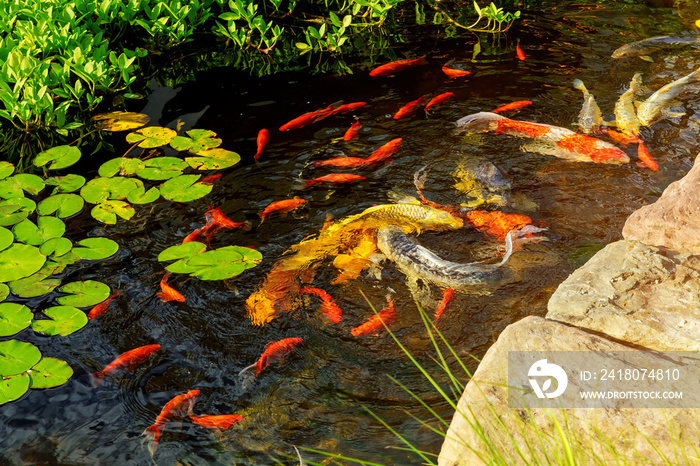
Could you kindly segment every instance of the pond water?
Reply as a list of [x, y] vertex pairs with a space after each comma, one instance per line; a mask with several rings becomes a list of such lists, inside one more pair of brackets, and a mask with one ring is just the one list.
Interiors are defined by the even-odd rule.
[[[636, 145], [625, 148], [633, 162], [626, 165], [574, 163], [518, 149], [523, 141], [493, 133], [464, 138], [453, 134], [454, 122], [463, 116], [524, 99], [534, 103], [510, 117], [572, 128], [581, 107], [582, 94], [571, 85], [579, 77], [593, 93], [607, 120], [613, 119], [613, 106], [637, 71], [652, 91], [700, 65], [699, 49], [677, 47], [652, 54], [653, 61], [609, 58], [621, 44], [660, 34], [695, 33], [692, 3], [681, 3], [681, 10], [647, 2], [610, 3], [545, 2], [523, 13], [523, 19], [499, 39], [467, 33], [450, 38], [431, 26], [411, 33], [411, 40], [396, 51], [399, 57], [427, 56], [428, 63], [388, 77], [369, 77], [369, 67], [355, 67], [351, 76], [309, 76], [303, 73], [252, 79], [225, 69], [207, 73], [166, 99], [151, 98], [146, 110], [163, 125], [183, 115], [201, 113], [195, 126], [215, 131], [223, 140], [222, 147], [241, 153], [242, 162], [224, 172], [209, 197], [186, 204], [161, 203], [141, 209], [131, 221], [97, 228], [89, 217], [72, 225], [115, 240], [122, 246], [116, 258], [75, 269], [72, 278], [100, 280], [124, 292], [105, 317], [69, 337], [39, 337], [27, 331], [19, 336], [38, 345], [44, 354], [67, 360], [77, 373], [66, 385], [50, 390], [35, 390], [0, 409], [1, 464], [151, 464], [142, 435], [168, 400], [191, 389], [201, 390], [194, 411], [209, 414], [240, 413], [244, 421], [219, 435], [185, 420], [168, 423], [153, 460], [157, 464], [298, 464], [292, 444], [385, 464], [421, 464], [420, 458], [399, 448], [403, 445], [362, 407], [368, 408], [420, 449], [437, 455], [442, 439], [411, 416], [445, 429], [388, 375], [409, 387], [443, 417], [450, 418], [451, 410], [386, 332], [354, 338], [349, 332], [373, 312], [363, 295], [380, 310], [390, 289], [400, 316], [392, 328], [399, 340], [447, 388], [449, 383], [432, 359], [435, 355], [404, 275], [387, 263], [380, 277], [364, 276], [339, 286], [330, 283], [334, 273], [329, 262], [319, 270], [313, 284], [329, 292], [344, 311], [343, 321], [331, 324], [321, 313], [317, 298], [263, 326], [253, 326], [246, 316], [245, 301], [287, 249], [320, 230], [329, 214], [336, 220], [393, 199], [392, 192], [416, 196], [412, 175], [426, 165], [425, 196], [444, 205], [464, 202], [452, 175], [460, 164], [494, 164], [503, 174], [514, 202], [503, 211], [529, 215], [549, 240], [516, 253], [507, 264], [505, 279], [488, 294], [460, 293], [441, 321], [441, 331], [472, 371], [477, 365], [469, 355], [481, 357], [505, 326], [529, 315], [545, 315], [547, 301], [560, 282], [603, 245], [618, 240], [626, 217], [641, 206], [654, 201], [665, 187], [688, 171], [700, 147], [697, 135], [700, 99], [695, 89], [682, 95], [685, 116], [663, 119], [641, 133], [661, 169], [656, 172], [637, 166]], [[264, 262], [233, 280], [205, 282], [174, 275], [169, 282], [186, 296], [185, 303], [162, 303], [155, 294], [163, 269], [154, 256], [203, 225], [208, 203], [221, 208], [233, 221], [251, 221], [253, 229], [224, 231], [213, 238], [211, 246], [250, 245], [263, 253]], [[342, 185], [319, 185], [299, 191], [299, 179], [310, 179], [335, 171], [311, 166], [310, 162], [343, 155], [364, 157], [397, 136], [404, 140], [392, 163], [359, 170], [365, 181]], [[417, 240], [444, 257], [456, 261], [497, 260], [498, 243], [467, 227], [456, 231], [423, 233]], [[83, 375], [99, 370], [124, 351], [154, 342], [163, 346], [157, 356], [128, 374], [120, 373], [93, 390]], [[298, 336], [305, 341], [280, 364], [272, 364], [247, 389], [242, 387], [237, 373], [257, 360], [267, 342]], [[280, 132], [277, 128], [294, 117], [340, 101], [369, 103], [355, 112], [333, 116], [299, 130]], [[390, 118], [406, 101], [453, 91], [453, 98], [430, 111], [399, 120]], [[306, 206], [284, 216], [272, 216], [259, 226], [259, 213], [271, 202], [296, 196], [306, 199]], [[257, 166], [252, 160], [258, 129], [269, 128], [270, 141]], [[474, 73], [466, 78], [448, 79], [440, 69], [448, 60]], [[359, 138], [345, 143], [341, 136], [354, 120], [353, 113], [364, 125]], [[518, 38], [527, 59], [517, 60], [514, 49]], [[305, 459], [322, 462], [325, 457], [304, 452]], [[451, 362], [463, 383], [468, 378]]]

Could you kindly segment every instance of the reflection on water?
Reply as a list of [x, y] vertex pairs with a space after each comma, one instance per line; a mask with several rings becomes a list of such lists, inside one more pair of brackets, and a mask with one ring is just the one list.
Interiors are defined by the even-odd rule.
[[[157, 464], [252, 464], [298, 464], [292, 444], [390, 464], [420, 464], [420, 459], [396, 448], [400, 443], [362, 408], [371, 409], [420, 448], [436, 454], [442, 440], [406, 413], [428, 420], [432, 416], [386, 376], [395, 377], [449, 419], [450, 407], [439, 397], [386, 333], [354, 338], [349, 333], [372, 312], [361, 291], [380, 309], [390, 287], [400, 316], [394, 330], [406, 347], [446, 385], [431, 357], [435, 356], [403, 275], [388, 264], [378, 279], [368, 276], [340, 285], [331, 285], [332, 267], [320, 267], [313, 284], [330, 292], [344, 313], [342, 322], [331, 324], [322, 315], [318, 300], [307, 298], [302, 307], [263, 326], [252, 326], [246, 318], [244, 302], [288, 248], [320, 230], [328, 214], [338, 219], [388, 201], [390, 191], [414, 195], [413, 174], [425, 165], [429, 171], [424, 193], [432, 201], [451, 205], [468, 201], [452, 174], [471, 160], [494, 166], [504, 182], [489, 194], [507, 200], [504, 210], [529, 215], [536, 224], [547, 226], [549, 240], [512, 256], [503, 283], [489, 295], [460, 294], [441, 320], [446, 338], [474, 370], [469, 354], [481, 356], [505, 326], [529, 315], [545, 315], [548, 297], [586, 254], [620, 237], [621, 227], [629, 213], [656, 198], [663, 188], [686, 172], [699, 148], [697, 135], [700, 100], [692, 92], [682, 96], [686, 115], [662, 120], [641, 133], [662, 169], [656, 173], [636, 165], [636, 146], [625, 149], [633, 162], [622, 166], [573, 163], [521, 151], [517, 139], [490, 134], [465, 139], [451, 134], [457, 118], [519, 100], [534, 101], [514, 118], [572, 128], [582, 105], [581, 92], [571, 86], [576, 77], [586, 83], [609, 122], [615, 102], [635, 72], [642, 72], [650, 91], [689, 72], [700, 62], [696, 52], [675, 49], [672, 55], [655, 54], [653, 63], [638, 59], [610, 59], [611, 52], [624, 43], [658, 34], [688, 32], [671, 9], [640, 5], [563, 4], [556, 2], [528, 11], [503, 40], [507, 48], [518, 38], [528, 58], [471, 63], [476, 36], [447, 39], [419, 35], [405, 53], [411, 57], [427, 54], [429, 63], [390, 77], [370, 78], [365, 68], [348, 77], [274, 77], [243, 83], [225, 70], [203, 76], [197, 85], [187, 85], [164, 107], [161, 124], [209, 106], [196, 125], [217, 132], [226, 147], [240, 152], [244, 161], [225, 172], [208, 198], [186, 204], [161, 204], [107, 230], [123, 249], [116, 258], [75, 271], [75, 279], [98, 279], [124, 291], [107, 316], [65, 339], [22, 333], [45, 353], [68, 361], [78, 374], [67, 385], [49, 391], [33, 390], [20, 401], [1, 406], [0, 446], [5, 464], [150, 464], [141, 434], [171, 397], [195, 388], [201, 391], [195, 410], [202, 414], [243, 414], [244, 420], [220, 436], [183, 419], [169, 422], [154, 458]], [[226, 231], [214, 237], [212, 247], [234, 244], [255, 247], [265, 256], [261, 265], [225, 282], [203, 282], [173, 275], [170, 280], [187, 298], [186, 303], [163, 303], [155, 296], [161, 269], [153, 256], [202, 225], [208, 203], [221, 208], [232, 220], [259, 223], [258, 215], [270, 202], [296, 196], [306, 199], [306, 207], [268, 220], [249, 231]], [[396, 136], [405, 140], [392, 163], [361, 170], [367, 180], [354, 184], [296, 189], [298, 178], [310, 179], [333, 171], [309, 166], [311, 162], [341, 155], [364, 157]], [[421, 234], [420, 242], [446, 259], [461, 262], [496, 258], [498, 245], [474, 230]], [[359, 138], [344, 143], [341, 136], [354, 120], [353, 114], [335, 115], [307, 128], [281, 133], [276, 128], [292, 118], [338, 101], [369, 103], [354, 113], [364, 125]], [[90, 389], [80, 374], [96, 371], [128, 349], [157, 342], [164, 348], [145, 365], [107, 380], [97, 389]], [[236, 374], [257, 359], [268, 342], [290, 337], [301, 337], [305, 341], [280, 364], [272, 364], [244, 391]], [[451, 91], [454, 97], [425, 114], [395, 121], [391, 116], [406, 102]], [[270, 141], [257, 166], [252, 161], [258, 129], [270, 128]], [[473, 72], [469, 78], [448, 79], [439, 68], [449, 60]], [[444, 430], [434, 419], [430, 426]], [[509, 202], [518, 196], [524, 204]]]

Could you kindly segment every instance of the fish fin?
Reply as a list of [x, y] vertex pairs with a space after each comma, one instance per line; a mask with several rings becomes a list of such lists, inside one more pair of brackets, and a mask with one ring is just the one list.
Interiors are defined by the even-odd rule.
[[89, 374], [90, 383], [92, 388], [97, 388], [102, 382], [104, 378], [104, 374], [101, 372], [94, 372], [96, 373]]
[[[142, 435], [145, 435], [147, 438], [143, 440], [149, 443], [148, 444], [147, 448], [152, 458], [158, 446], [159, 439], [162, 431], [155, 423], [145, 429]], [[142, 445], [143, 448], [143, 442]]]
[[654, 59], [647, 55], [642, 55], [638, 57], [645, 61], [652, 63], [654, 63]]
[[257, 363], [258, 362], [246, 367], [239, 372], [239, 377], [243, 377], [247, 372], [256, 367]]

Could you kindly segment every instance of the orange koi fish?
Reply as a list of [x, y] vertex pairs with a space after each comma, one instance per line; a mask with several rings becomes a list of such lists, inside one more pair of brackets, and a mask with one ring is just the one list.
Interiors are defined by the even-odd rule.
[[293, 199], [289, 199], [278, 201], [273, 202], [266, 207], [263, 211], [258, 214], [261, 218], [261, 224], [263, 223], [266, 217], [275, 212], [280, 212], [281, 214], [285, 214], [293, 210], [307, 202], [303, 199], [299, 199], [295, 198]]
[[454, 93], [452, 92], [448, 92], [441, 94], [431, 99], [428, 103], [425, 108], [425, 112], [428, 112], [431, 107], [438, 105], [453, 97]]
[[309, 124], [314, 123], [323, 119], [332, 114], [333, 110], [333, 103], [324, 109], [319, 110], [312, 112], [306, 113], [286, 123], [279, 128], [280, 131], [286, 131], [301, 128]]
[[402, 142], [402, 138], [397, 138], [391, 141], [390, 141], [378, 149], [370, 156], [365, 159], [354, 157], [339, 157], [322, 161], [317, 161], [313, 162], [313, 167], [330, 166], [350, 168], [368, 167], [387, 160], [396, 152], [397, 152]]
[[389, 295], [387, 298], [388, 304], [385, 308], [378, 313], [372, 316], [365, 322], [359, 326], [351, 330], [351, 335], [356, 336], [365, 335], [374, 333], [385, 325], [388, 326], [394, 322], [397, 316], [392, 299]]
[[200, 392], [199, 390], [191, 390], [184, 394], [176, 396], [169, 401], [162, 409], [153, 425], [147, 427], [143, 434], [144, 435], [152, 436], [153, 440], [149, 448], [151, 455], [155, 452], [160, 437], [167, 423], [174, 417], [182, 417], [190, 411]]
[[309, 180], [301, 180], [306, 184], [300, 189], [305, 189], [313, 185], [322, 183], [326, 182], [336, 184], [343, 183], [347, 183], [366, 179], [366, 177], [358, 175], [348, 174], [330, 174]]
[[492, 111], [492, 113], [499, 113], [513, 110], [517, 110], [523, 108], [532, 104], [532, 101], [516, 101], [499, 107]]
[[171, 273], [166, 273], [163, 277], [160, 282], [160, 286], [162, 291], [157, 293], [157, 295], [164, 302], [172, 301], [185, 302], [185, 297], [180, 293], [176, 290], [167, 284], [167, 280]]
[[497, 211], [492, 211], [474, 210], [465, 213], [463, 217], [475, 228], [486, 235], [491, 237], [500, 242], [504, 242], [508, 232], [512, 230], [518, 230], [527, 225], [532, 223], [531, 217], [521, 214], [510, 214]]
[[105, 314], [111, 302], [118, 297], [123, 295], [122, 291], [116, 290], [113, 294], [103, 301], [92, 308], [88, 314], [88, 320], [93, 320], [100, 317]]
[[369, 165], [381, 162], [389, 159], [392, 155], [398, 151], [402, 143], [402, 138], [395, 138], [385, 144], [379, 148], [369, 157], [365, 159], [367, 164]]
[[332, 111], [331, 115], [333, 115], [341, 113], [345, 113], [350, 111], [354, 111], [366, 105], [366, 102], [355, 102], [353, 103], [345, 104], [338, 107]]
[[519, 39], [516, 44], [516, 54], [518, 59], [521, 60], [521, 61], [526, 59], [526, 56], [522, 49], [520, 48], [519, 43]]
[[504, 133], [508, 134], [524, 136], [534, 138], [546, 135], [551, 132], [551, 128], [545, 125], [535, 123], [511, 120], [504, 118], [505, 119], [498, 120], [495, 134], [500, 134]]
[[270, 362], [282, 362], [287, 354], [294, 350], [294, 348], [304, 341], [302, 338], [291, 337], [293, 338], [286, 338], [275, 342], [271, 342], [267, 344], [264, 351], [256, 362], [240, 371], [238, 376], [241, 376], [251, 369], [255, 368], [255, 376], [258, 376], [262, 370], [269, 366]]
[[637, 165], [641, 167], [646, 167], [654, 171], [658, 171], [659, 167], [658, 165], [651, 155], [643, 141], [640, 140], [638, 147], [638, 157], [640, 161]]
[[565, 136], [556, 142], [557, 146], [564, 149], [569, 152], [589, 157], [594, 163], [601, 163], [612, 162], [621, 160], [625, 160], [625, 164], [629, 159], [626, 154], [616, 147], [603, 147], [599, 144], [600, 140], [575, 133], [570, 135]]
[[450, 303], [455, 295], [455, 290], [452, 288], [448, 288], [441, 291], [443, 297], [436, 310], [434, 318], [434, 322], [437, 323], [441, 316], [447, 308]]
[[354, 123], [353, 123], [349, 129], [345, 132], [343, 137], [344, 141], [349, 141], [358, 136], [359, 132], [362, 127], [361, 123], [360, 123], [359, 119]]
[[641, 141], [638, 137], [633, 134], [627, 134], [620, 132], [607, 128], [601, 131], [606, 134], [616, 143], [623, 146], [623, 147], [628, 145], [631, 143], [638, 143]]
[[269, 140], [269, 130], [262, 128], [258, 133], [256, 141], [257, 145], [257, 151], [253, 159], [257, 162]]
[[189, 414], [190, 419], [195, 423], [199, 425], [210, 429], [225, 430], [234, 425], [240, 422], [243, 418], [241, 415], [236, 414], [214, 415], [205, 415], [197, 416], [190, 413]]
[[203, 178], [201, 178], [198, 182], [198, 183], [208, 185], [213, 185], [216, 181], [222, 177], [222, 174], [216, 174], [214, 175], [207, 176]]
[[188, 243], [189, 242], [196, 241], [202, 234], [206, 232], [206, 227], [202, 227], [193, 231], [193, 232], [189, 234], [183, 239], [182, 244]]
[[245, 222], [234, 222], [223, 213], [220, 208], [213, 208], [213, 206], [210, 206], [210, 210], [204, 213], [207, 220], [207, 224], [206, 228], [209, 229], [213, 226], [217, 226], [223, 228], [231, 229], [235, 228], [250, 229], [250, 226]]
[[334, 301], [331, 295], [319, 288], [311, 287], [304, 287], [298, 290], [303, 294], [311, 294], [315, 295], [321, 299], [322, 303], [321, 307], [324, 315], [333, 323], [339, 323], [342, 319], [342, 311]]
[[421, 96], [420, 98], [414, 101], [408, 103], [399, 109], [393, 117], [393, 119], [398, 119], [406, 117], [414, 113], [421, 104], [422, 106], [425, 102], [425, 97]]
[[315, 167], [331, 166], [335, 167], [350, 168], [355, 168], [362, 167], [366, 165], [367, 159], [364, 159], [356, 157], [337, 157], [335, 158], [329, 159], [322, 161], [315, 161], [311, 164]]
[[99, 386], [105, 376], [110, 376], [122, 369], [130, 370], [146, 361], [157, 351], [162, 347], [158, 344], [154, 344], [150, 345], [147, 345], [133, 349], [122, 354], [109, 364], [101, 371], [91, 374], [91, 378], [93, 387]]
[[472, 74], [470, 73], [472, 72], [459, 69], [451, 68], [446, 65], [448, 64], [446, 64], [442, 66], [442, 70], [450, 79], [469, 75]]
[[389, 64], [382, 65], [370, 71], [370, 76], [374, 77], [381, 76], [385, 76], [392, 75], [396, 73], [404, 70], [411, 67], [419, 65], [423, 65], [427, 64], [425, 57], [421, 57], [416, 59], [410, 60], [403, 60], [387, 63]]

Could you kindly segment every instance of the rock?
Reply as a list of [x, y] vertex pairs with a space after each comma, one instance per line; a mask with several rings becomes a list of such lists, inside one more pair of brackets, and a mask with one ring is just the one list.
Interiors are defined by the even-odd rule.
[[607, 245], [559, 286], [549, 301], [547, 318], [606, 334], [617, 339], [656, 350], [676, 350], [681, 351], [700, 350], [700, 257], [685, 253], [679, 253], [658, 248], [634, 241], [620, 241]]
[[700, 187], [700, 171], [699, 154], [692, 169], [681, 179], [670, 184], [664, 191], [661, 197], [655, 202], [639, 209], [629, 216], [622, 230], [622, 234], [625, 239], [641, 241], [650, 245], [664, 247], [674, 250], [700, 254]]

